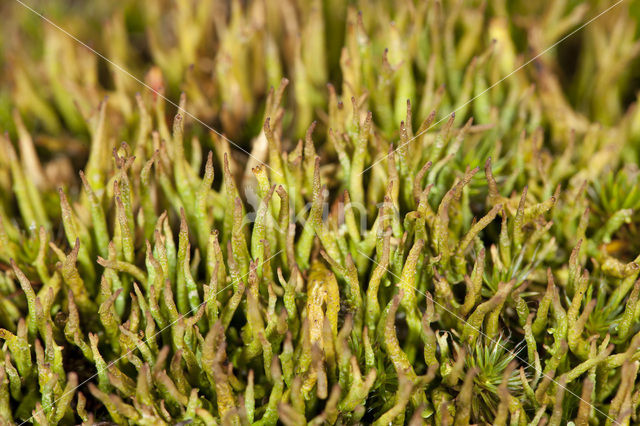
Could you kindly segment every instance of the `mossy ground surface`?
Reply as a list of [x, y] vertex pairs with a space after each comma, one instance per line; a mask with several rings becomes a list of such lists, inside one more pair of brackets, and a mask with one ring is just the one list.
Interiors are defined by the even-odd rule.
[[636, 104], [640, 78], [640, 2], [568, 1], [297, 1], [26, 1], [0, 3], [0, 129], [0, 339], [0, 424], [260, 424], [498, 424], [638, 424], [640, 398], [640, 110]]

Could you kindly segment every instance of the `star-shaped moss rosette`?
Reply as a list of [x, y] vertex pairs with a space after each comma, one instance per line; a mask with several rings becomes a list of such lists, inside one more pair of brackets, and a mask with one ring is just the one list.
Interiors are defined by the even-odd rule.
[[[352, 5], [337, 1], [126, 2], [116, 4], [52, 2], [42, 11], [59, 29], [18, 4], [0, 6], [9, 19], [0, 39], [0, 123], [6, 131], [0, 142], [0, 424], [278, 424], [611, 424], [638, 423], [640, 338], [639, 152], [640, 118], [636, 107], [639, 3], [629, 0], [618, 5], [556, 1], [550, 10], [526, 1], [361, 2]], [[100, 58], [64, 33], [63, 29], [105, 56]]]

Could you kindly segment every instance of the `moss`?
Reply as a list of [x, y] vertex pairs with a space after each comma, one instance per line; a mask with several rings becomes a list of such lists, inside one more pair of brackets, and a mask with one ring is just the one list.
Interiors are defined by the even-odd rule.
[[[627, 106], [637, 87], [634, 1], [618, 5], [571, 37], [581, 37], [566, 60], [567, 50], [544, 50], [605, 9], [598, 3], [557, 2], [549, 13], [532, 2], [368, 2], [355, 5], [316, 0], [281, 2], [135, 2], [60, 12], [71, 3], [56, 1], [51, 7], [63, 28], [94, 47], [119, 66], [101, 60], [51, 25], [37, 30], [46, 37], [16, 39], [26, 21], [33, 32], [33, 14], [19, 5], [0, 7], [14, 19], [2, 29], [1, 64], [14, 64], [0, 78], [0, 122], [7, 131], [0, 139], [0, 315], [0, 423], [89, 424], [105, 421], [121, 424], [442, 424], [637, 423], [639, 391], [636, 381], [640, 357], [638, 207], [639, 116], [635, 104]], [[561, 67], [573, 62], [571, 83]]]

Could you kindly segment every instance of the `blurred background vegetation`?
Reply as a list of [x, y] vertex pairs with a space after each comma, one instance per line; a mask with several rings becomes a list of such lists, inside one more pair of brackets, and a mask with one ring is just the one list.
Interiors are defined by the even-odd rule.
[[[177, 102], [180, 92], [186, 92], [190, 100], [189, 112], [247, 148], [260, 127], [267, 91], [285, 76], [292, 81], [293, 90], [287, 90], [286, 134], [294, 139], [303, 135], [309, 122], [322, 117], [328, 101], [327, 81], [339, 89], [343, 83], [340, 57], [347, 38], [348, 10], [365, 10], [361, 24], [370, 44], [370, 55], [379, 61], [386, 48], [390, 65], [404, 67], [410, 76], [405, 89], [392, 90], [392, 97], [402, 103], [401, 95], [410, 95], [414, 106], [425, 102], [426, 84], [444, 85], [444, 93], [437, 117], [447, 116], [466, 67], [497, 39], [496, 49], [512, 48], [514, 67], [542, 52], [614, 2], [562, 0], [553, 2], [511, 1], [375, 1], [216, 1], [164, 0], [149, 2], [126, 0], [116, 2], [55, 0], [27, 2], [34, 9], [136, 76]], [[49, 24], [17, 2], [5, 1], [0, 6], [4, 19], [0, 34], [0, 128], [17, 136], [11, 113], [15, 108], [34, 135], [39, 151], [58, 150], [48, 137], [59, 136], [66, 140], [67, 156], [86, 154], [89, 135], [85, 119], [106, 95], [119, 107], [113, 108], [111, 120], [131, 124], [137, 119], [132, 96], [137, 92], [153, 96], [138, 83]], [[640, 67], [638, 62], [640, 1], [627, 0], [554, 48], [520, 71], [542, 91], [559, 95], [553, 102], [565, 102], [562, 120], [577, 131], [595, 122], [606, 126], [617, 123], [635, 101], [640, 83]], [[432, 23], [438, 13], [449, 18], [441, 23], [445, 52], [434, 51]], [[428, 81], [427, 76], [431, 58], [435, 58], [435, 81]], [[115, 137], [128, 140], [130, 126], [112, 126], [125, 129]], [[383, 128], [391, 128], [382, 115], [373, 116]], [[418, 124], [429, 111], [422, 110], [414, 118]], [[401, 70], [391, 77], [397, 79], [406, 72]]]

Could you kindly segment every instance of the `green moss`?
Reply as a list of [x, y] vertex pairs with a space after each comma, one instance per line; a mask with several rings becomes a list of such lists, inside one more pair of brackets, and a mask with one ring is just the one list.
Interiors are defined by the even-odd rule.
[[[145, 82], [146, 88], [45, 23], [45, 40], [11, 41], [33, 17], [25, 8], [3, 6], [14, 20], [2, 30], [1, 62], [15, 65], [0, 77], [0, 123], [10, 132], [0, 138], [0, 297], [0, 423], [85, 424], [107, 421], [119, 424], [368, 424], [588, 424], [637, 423], [639, 391], [636, 381], [640, 356], [640, 269], [638, 172], [640, 120], [636, 106], [627, 104], [635, 95], [637, 77], [634, 2], [622, 3], [575, 35], [573, 80], [568, 83], [562, 44], [515, 73], [511, 72], [604, 9], [596, 3], [557, 2], [549, 13], [533, 2], [371, 2], [346, 5], [320, 0], [281, 2], [125, 2], [120, 7], [70, 10], [63, 27]], [[59, 1], [50, 7], [59, 14], [69, 4]]]

